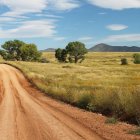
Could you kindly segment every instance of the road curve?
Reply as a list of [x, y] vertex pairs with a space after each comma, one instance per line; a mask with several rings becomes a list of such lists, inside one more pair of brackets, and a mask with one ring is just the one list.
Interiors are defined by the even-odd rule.
[[49, 102], [43, 94], [39, 94], [36, 89], [33, 88], [20, 71], [16, 69], [11, 66], [4, 64], [0, 64], [0, 140], [104, 140], [100, 137], [91, 129], [82, 124], [78, 121], [70, 116], [63, 110], [58, 110], [53, 103]]

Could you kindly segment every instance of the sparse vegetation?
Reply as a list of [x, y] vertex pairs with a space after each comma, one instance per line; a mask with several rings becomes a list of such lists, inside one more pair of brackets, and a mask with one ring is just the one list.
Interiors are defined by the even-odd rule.
[[49, 63], [50, 61], [46, 58], [42, 58], [38, 60], [40, 61], [38, 62], [45, 63]]
[[[94, 111], [108, 115], [116, 116], [120, 120], [127, 121], [138, 124], [138, 121], [140, 117], [140, 65], [135, 65], [133, 62], [133, 53], [89, 53], [85, 55], [86, 59], [81, 63], [76, 64], [63, 63], [59, 63], [55, 60], [54, 53], [44, 53], [42, 56], [47, 58], [51, 62], [45, 64], [34, 62], [35, 63], [29, 62], [7, 62], [16, 66], [22, 70], [36, 85], [39, 88], [50, 96], [71, 104], [79, 106], [82, 108], [92, 111]], [[127, 58], [129, 64], [127, 68], [120, 65], [120, 58]]]

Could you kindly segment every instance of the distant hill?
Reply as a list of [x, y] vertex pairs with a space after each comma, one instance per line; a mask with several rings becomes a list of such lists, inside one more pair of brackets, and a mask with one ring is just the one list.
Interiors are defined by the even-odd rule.
[[126, 46], [113, 46], [101, 43], [101, 44], [96, 45], [93, 47], [89, 49], [89, 51], [94, 52], [140, 52], [140, 47], [134, 46], [130, 47]]
[[44, 50], [41, 50], [41, 52], [55, 52], [55, 49], [53, 48], [48, 48]]

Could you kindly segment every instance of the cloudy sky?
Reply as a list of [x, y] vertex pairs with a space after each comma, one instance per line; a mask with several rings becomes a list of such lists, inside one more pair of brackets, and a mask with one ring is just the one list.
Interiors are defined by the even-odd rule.
[[107, 43], [113, 45], [135, 45], [140, 46], [140, 0], [27, 0], [0, 0], [0, 44], [2, 44], [7, 40], [19, 39], [24, 41], [28, 43], [34, 43], [38, 45], [39, 49], [53, 48], [64, 47], [69, 41], [73, 41], [78, 40], [86, 44], [88, 48], [98, 43]]

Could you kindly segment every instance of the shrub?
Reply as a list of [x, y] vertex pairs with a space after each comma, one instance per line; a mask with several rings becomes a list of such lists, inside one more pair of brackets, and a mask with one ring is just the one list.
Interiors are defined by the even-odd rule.
[[87, 109], [87, 108], [90, 103], [91, 99], [91, 95], [89, 94], [82, 94], [79, 98], [77, 102], [77, 104], [80, 108]]
[[134, 61], [135, 64], [140, 64], [140, 54], [135, 54], [133, 55]]
[[140, 128], [138, 128], [138, 129], [130, 131], [129, 133], [132, 134], [136, 135], [140, 135]]
[[41, 58], [39, 62], [44, 63], [49, 63], [51, 61], [47, 60], [47, 58]]
[[127, 59], [126, 58], [122, 58], [121, 61], [121, 65], [127, 65], [128, 63]]
[[96, 108], [94, 104], [90, 103], [87, 105], [87, 110], [92, 111], [92, 112], [96, 110]]
[[115, 124], [119, 121], [114, 117], [110, 117], [112, 118], [107, 118], [107, 121], [106, 119], [105, 123], [110, 124]]

